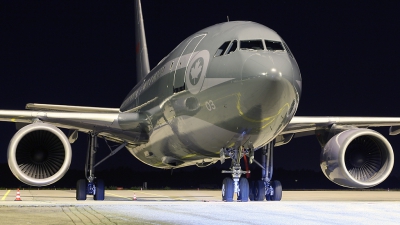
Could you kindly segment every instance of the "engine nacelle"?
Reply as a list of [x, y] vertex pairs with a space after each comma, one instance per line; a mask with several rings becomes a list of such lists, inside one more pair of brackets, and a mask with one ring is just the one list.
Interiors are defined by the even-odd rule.
[[59, 129], [51, 124], [41, 123], [33, 123], [22, 128], [14, 135], [9, 144], [8, 151], [8, 164], [13, 174], [21, 181], [26, 184], [34, 186], [44, 186], [49, 185], [57, 181], [63, 177], [69, 168], [71, 163], [72, 153], [71, 146], [65, 134]]
[[321, 161], [320, 165], [323, 172], [328, 179], [341, 186], [353, 188], [366, 188], [375, 186], [384, 181], [390, 175], [394, 162], [394, 154], [391, 146], [387, 139], [377, 132], [369, 129], [356, 129], [358, 128], [344, 131], [332, 137], [322, 150], [320, 157]]

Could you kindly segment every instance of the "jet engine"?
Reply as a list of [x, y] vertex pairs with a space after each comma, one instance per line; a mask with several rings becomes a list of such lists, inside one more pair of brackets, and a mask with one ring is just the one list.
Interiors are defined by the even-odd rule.
[[71, 146], [68, 139], [62, 131], [56, 127], [52, 125], [44, 123], [33, 123], [22, 128], [14, 135], [9, 144], [8, 151], [8, 164], [13, 174], [21, 181], [29, 185], [36, 186], [44, 186], [49, 185], [57, 181], [63, 177], [69, 168], [71, 162], [72, 154]]
[[361, 129], [355, 128], [338, 133], [329, 140], [322, 150], [320, 157], [321, 161], [320, 165], [322, 170], [326, 177], [335, 183], [342, 186], [352, 188], [366, 188], [375, 186], [384, 181], [390, 175], [394, 162], [394, 154], [391, 146], [387, 139], [377, 132], [369, 129]]

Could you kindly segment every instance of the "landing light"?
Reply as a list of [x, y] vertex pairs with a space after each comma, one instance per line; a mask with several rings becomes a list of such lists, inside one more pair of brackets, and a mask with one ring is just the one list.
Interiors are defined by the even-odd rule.
[[274, 68], [271, 69], [272, 72], [276, 72], [276, 69]]
[[267, 73], [260, 73], [263, 75], [267, 75]]

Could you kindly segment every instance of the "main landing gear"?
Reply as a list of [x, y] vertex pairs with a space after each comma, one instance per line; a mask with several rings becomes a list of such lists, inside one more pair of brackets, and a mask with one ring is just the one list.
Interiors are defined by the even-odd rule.
[[81, 179], [77, 181], [76, 190], [76, 200], [86, 200], [87, 195], [93, 195], [93, 200], [104, 200], [105, 194], [105, 188], [104, 181], [95, 177], [95, 167], [113, 155], [127, 145], [126, 141], [114, 150], [106, 157], [96, 164], [95, 163], [95, 155], [97, 151], [98, 146], [97, 141], [97, 134], [91, 131], [90, 135], [87, 153], [86, 159], [85, 170], [85, 175], [86, 179]]
[[[229, 171], [222, 171], [222, 173], [232, 173], [232, 178], [224, 178], [222, 186], [222, 200], [229, 202], [233, 201], [234, 192], [237, 194], [237, 201], [247, 202], [250, 198], [251, 201], [262, 201], [265, 199], [268, 201], [280, 201], [282, 197], [282, 184], [278, 181], [271, 181], [273, 170], [273, 150], [274, 142], [271, 142], [262, 148], [262, 153], [261, 164], [254, 159], [254, 148], [245, 149], [242, 145], [238, 148], [221, 149], [221, 163], [225, 162], [225, 155], [227, 155], [233, 160]], [[253, 162], [262, 168], [262, 175], [261, 180], [253, 181], [249, 183], [245, 177], [241, 177], [241, 175], [251, 172], [241, 170], [240, 161], [241, 157], [249, 157], [250, 164]]]

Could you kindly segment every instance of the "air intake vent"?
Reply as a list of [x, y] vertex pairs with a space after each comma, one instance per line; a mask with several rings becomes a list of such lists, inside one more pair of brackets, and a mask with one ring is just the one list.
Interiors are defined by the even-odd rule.
[[30, 124], [20, 129], [13, 137], [10, 142], [7, 155], [9, 166], [12, 172], [18, 179], [26, 184], [34, 186], [44, 186], [52, 184], [62, 178], [69, 168], [71, 162], [72, 154], [71, 146], [68, 139], [62, 131], [56, 127], [50, 124], [42, 123], [41, 122]]
[[380, 146], [376, 144], [377, 142], [373, 140], [373, 138], [366, 136], [361, 136], [353, 140], [348, 147], [345, 156], [345, 161], [346, 167], [349, 172], [351, 176], [360, 181], [366, 181], [374, 177], [379, 171], [382, 167], [383, 163], [382, 162], [386, 156], [383, 150]]
[[50, 177], [58, 172], [61, 168], [63, 164], [65, 156], [64, 147], [62, 142], [57, 136], [52, 133], [48, 131], [42, 130], [37, 130], [26, 134], [20, 141], [18, 144], [16, 152], [16, 157], [17, 163], [21, 171], [26, 174], [26, 175], [35, 179], [44, 179]]

